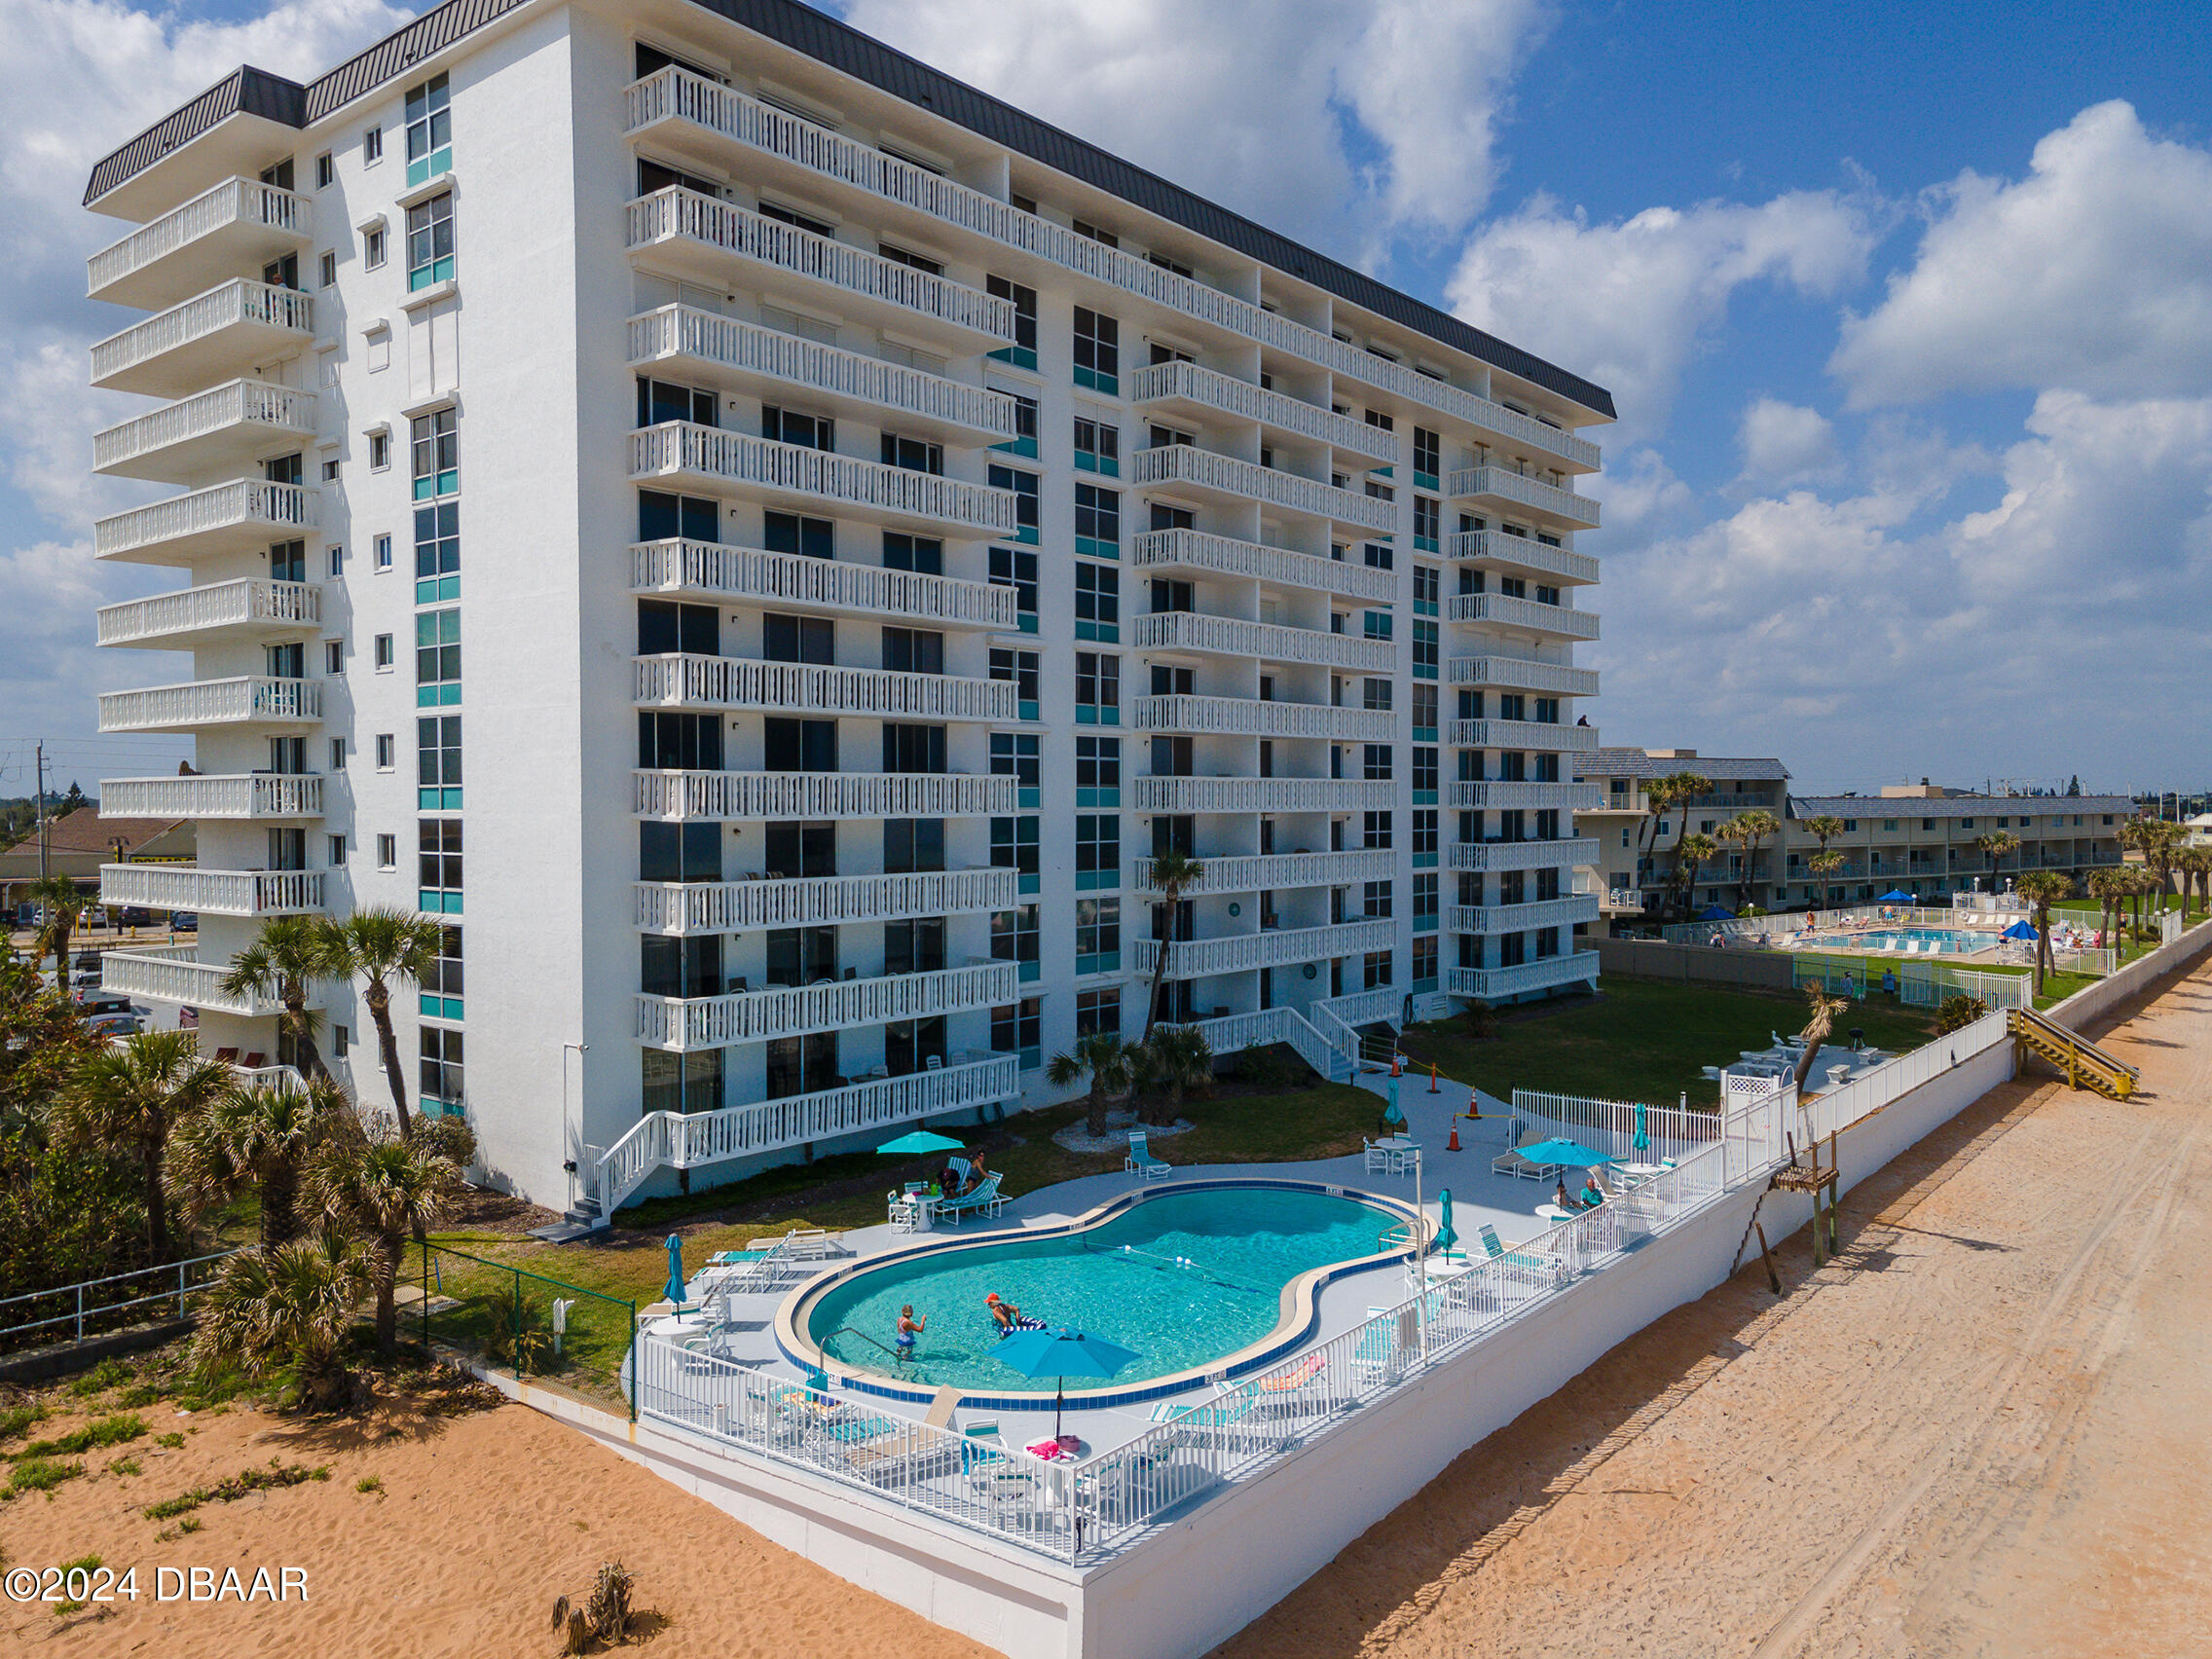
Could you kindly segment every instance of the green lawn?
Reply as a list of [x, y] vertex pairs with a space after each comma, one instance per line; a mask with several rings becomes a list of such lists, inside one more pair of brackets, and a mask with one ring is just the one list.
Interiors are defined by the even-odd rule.
[[[1767, 1048], [1771, 1033], [1791, 1034], [1804, 1024], [1804, 997], [1717, 986], [1662, 982], [1607, 975], [1596, 1001], [1501, 1020], [1496, 1041], [1470, 1042], [1450, 1021], [1407, 1028], [1402, 1047], [1424, 1065], [1433, 1059], [1446, 1075], [1509, 1100], [1512, 1088], [1670, 1105], [1685, 1092], [1693, 1106], [1717, 1104], [1717, 1085], [1704, 1077], [1700, 1068], [1734, 1061], [1741, 1051]], [[1894, 1052], [1917, 1047], [1933, 1036], [1933, 1014], [1895, 1007], [1878, 999], [1855, 1005], [1836, 1020], [1838, 1041], [1854, 1026], [1864, 1028], [1868, 1043]]]

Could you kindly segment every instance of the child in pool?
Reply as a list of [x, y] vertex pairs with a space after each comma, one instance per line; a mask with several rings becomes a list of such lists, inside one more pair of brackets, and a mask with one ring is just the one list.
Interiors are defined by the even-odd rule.
[[911, 1304], [903, 1306], [897, 1326], [896, 1342], [897, 1357], [904, 1362], [913, 1359], [917, 1336], [926, 1330], [926, 1315], [917, 1316]]

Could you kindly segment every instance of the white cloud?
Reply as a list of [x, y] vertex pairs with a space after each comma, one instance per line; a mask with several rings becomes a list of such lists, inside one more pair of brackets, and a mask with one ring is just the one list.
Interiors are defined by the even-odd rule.
[[2066, 386], [2106, 397], [2188, 396], [2212, 385], [2212, 152], [2150, 137], [2128, 103], [2114, 101], [2091, 107], [2036, 144], [2028, 176], [2013, 183], [1966, 172], [1923, 199], [1930, 220], [1913, 266], [1892, 278], [1883, 303], [1864, 318], [1850, 318], [1830, 364], [1858, 407], [1916, 402], [1950, 393]]
[[1604, 522], [1610, 533], [1619, 534], [1646, 530], [1687, 511], [1695, 502], [1695, 493], [1674, 473], [1658, 451], [1649, 447], [1639, 447], [1610, 458], [1602, 479], [1592, 481], [1590, 489], [1603, 502]]
[[1744, 464], [1739, 483], [1777, 489], [1803, 483], [1834, 483], [1842, 476], [1842, 461], [1832, 424], [1816, 410], [1761, 395], [1747, 407], [1739, 428], [1738, 445]]
[[1687, 209], [1652, 207], [1625, 221], [1595, 224], [1545, 197], [1483, 228], [1468, 245], [1447, 287], [1450, 304], [1459, 316], [1609, 387], [1622, 411], [1624, 433], [1638, 437], [1662, 429], [1684, 369], [1724, 316], [1734, 290], [1751, 282], [1780, 282], [1815, 299], [1830, 297], [1862, 275], [1875, 236], [1869, 203], [1826, 191], [1788, 193], [1757, 205], [1710, 202]]
[[1494, 143], [1513, 76], [1550, 23], [1551, 0], [1379, 0], [1353, 7], [1331, 0], [853, 0], [841, 9], [853, 25], [1262, 222], [1356, 257], [1391, 229], [1458, 230], [1487, 201], [1499, 168]]

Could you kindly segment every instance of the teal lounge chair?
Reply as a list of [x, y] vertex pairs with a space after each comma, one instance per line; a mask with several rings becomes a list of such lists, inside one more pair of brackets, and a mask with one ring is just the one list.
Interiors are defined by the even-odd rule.
[[1124, 1172], [1135, 1173], [1146, 1180], [1164, 1177], [1171, 1172], [1171, 1165], [1150, 1155], [1148, 1148], [1148, 1132], [1141, 1130], [1130, 1130], [1128, 1136], [1129, 1148], [1124, 1162]]
[[999, 1194], [1001, 1175], [994, 1170], [976, 1189], [958, 1198], [941, 1198], [936, 1203], [935, 1214], [939, 1220], [950, 1220], [955, 1226], [964, 1215], [974, 1213], [995, 1215], [1006, 1201]]
[[1518, 1275], [1548, 1283], [1561, 1276], [1562, 1264], [1551, 1257], [1506, 1251], [1492, 1223], [1483, 1223], [1477, 1230], [1488, 1257]]

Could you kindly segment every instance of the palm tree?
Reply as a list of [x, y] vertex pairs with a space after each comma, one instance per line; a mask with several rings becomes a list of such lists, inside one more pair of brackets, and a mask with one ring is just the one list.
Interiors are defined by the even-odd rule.
[[164, 1260], [169, 1243], [163, 1176], [166, 1148], [172, 1129], [202, 1112], [232, 1084], [230, 1067], [199, 1056], [195, 1032], [158, 1031], [133, 1035], [90, 1056], [50, 1108], [52, 1125], [58, 1138], [138, 1160], [144, 1183], [149, 1264]]
[[310, 1078], [327, 1078], [313, 1033], [319, 1016], [307, 1008], [307, 999], [315, 980], [333, 977], [328, 923], [306, 916], [282, 916], [266, 919], [254, 940], [239, 953], [218, 984], [225, 998], [271, 998], [282, 1003], [278, 1028], [291, 1037], [302, 1073]]
[[1821, 984], [1808, 986], [1809, 1019], [1800, 1032], [1805, 1047], [1795, 1074], [1795, 1087], [1801, 1091], [1804, 1088], [1821, 1048], [1832, 1031], [1834, 1017], [1849, 1006], [1843, 999], [1829, 995]]
[[1700, 832], [1679, 837], [1676, 848], [1677, 879], [1680, 889], [1683, 920], [1689, 920], [1693, 905], [1694, 890], [1699, 870], [1716, 857], [1719, 851], [1719, 843], [1711, 835]]
[[1807, 863], [1808, 869], [1819, 878], [1822, 890], [1822, 897], [1809, 907], [1816, 910], [1822, 908], [1825, 901], [1826, 879], [1845, 866], [1846, 860], [1842, 854], [1825, 849], [1811, 856]]
[[86, 896], [69, 877], [60, 875], [46, 875], [28, 884], [24, 893], [41, 906], [45, 917], [34, 940], [34, 953], [54, 955], [56, 988], [66, 994], [68, 986], [68, 953], [73, 932], [88, 903]]
[[1781, 822], [1773, 813], [1761, 807], [1740, 813], [1719, 828], [1718, 837], [1741, 849], [1742, 868], [1738, 886], [1740, 910], [1751, 907], [1756, 856], [1766, 840], [1778, 833], [1782, 827]]
[[2105, 866], [2093, 869], [2085, 879], [2086, 892], [2100, 903], [2100, 936], [2105, 942], [2116, 947], [2120, 909], [2129, 885], [2130, 873], [2121, 867]]
[[235, 1365], [256, 1376], [277, 1367], [290, 1367], [304, 1402], [314, 1409], [342, 1409], [351, 1392], [351, 1378], [345, 1359], [345, 1342], [353, 1324], [355, 1308], [372, 1285], [370, 1256], [357, 1239], [333, 1230], [317, 1230], [281, 1245], [249, 1248], [229, 1259], [202, 1302], [191, 1355], [203, 1376]]
[[[1807, 868], [1825, 876], [1841, 867], [1844, 861], [1839, 857], [1827, 864], [1829, 841], [1846, 831], [1845, 820], [1830, 814], [1819, 814], [1802, 821], [1801, 829], [1817, 841], [1817, 851], [1807, 862]], [[1821, 895], [1807, 905], [1809, 909], [1820, 909], [1825, 902], [1825, 883], [1824, 878]]]
[[[1696, 771], [1684, 769], [1647, 781], [1644, 786], [1646, 808], [1645, 822], [1639, 829], [1639, 853], [1642, 850], [1645, 833], [1649, 831], [1652, 856], [1656, 859], [1660, 823], [1666, 814], [1683, 806], [1690, 798], [1712, 792], [1712, 781]], [[1678, 873], [1680, 859], [1677, 844], [1674, 868]]]
[[1214, 1054], [1203, 1034], [1193, 1026], [1168, 1026], [1156, 1029], [1137, 1054], [1146, 1087], [1166, 1091], [1166, 1111], [1156, 1121], [1170, 1124], [1179, 1117], [1187, 1089], [1206, 1088], [1213, 1079]]
[[2191, 907], [2191, 894], [2194, 886], [2199, 899], [2196, 908], [2212, 907], [2212, 892], [2207, 891], [2208, 877], [2212, 877], [2212, 850], [2202, 846], [2190, 845], [2180, 848], [2175, 855], [2175, 866], [2181, 872], [2181, 886], [2185, 915]]
[[1975, 837], [1974, 845], [1988, 858], [1991, 892], [1997, 892], [1997, 867], [2001, 859], [2016, 850], [2019, 845], [2018, 837], [2008, 831], [1991, 831]]
[[1107, 1134], [1107, 1115], [1111, 1097], [1125, 1090], [1133, 1080], [1133, 1051], [1116, 1033], [1094, 1032], [1078, 1037], [1072, 1051], [1055, 1055], [1047, 1067], [1048, 1082], [1056, 1088], [1071, 1088], [1088, 1074], [1089, 1081], [1086, 1103], [1086, 1131], [1095, 1139]]
[[2165, 907], [2168, 878], [2186, 835], [2184, 828], [2176, 822], [2159, 819], [2144, 820], [2140, 838], [2147, 867], [2154, 876], [2160, 909]]
[[[1157, 902], [1166, 911], [1165, 935], [1173, 936], [1177, 908], [1185, 892], [1198, 884], [1203, 875], [1202, 862], [1188, 854], [1171, 848], [1154, 853], [1148, 864], [1145, 884], [1161, 896]], [[1158, 939], [1155, 966], [1148, 993], [1145, 1022], [1138, 1046], [1149, 1044], [1158, 1011], [1161, 989], [1168, 968], [1170, 937]]]
[[391, 980], [417, 986], [435, 971], [443, 952], [445, 927], [439, 920], [391, 906], [370, 906], [327, 924], [328, 973], [334, 978], [366, 980], [363, 998], [378, 1034], [383, 1066], [395, 1107], [401, 1138], [412, 1139], [413, 1132], [404, 1069], [390, 1017]]
[[332, 1129], [350, 1113], [351, 1102], [338, 1085], [319, 1079], [293, 1089], [263, 1083], [235, 1087], [216, 1096], [204, 1110], [178, 1125], [172, 1137], [165, 1176], [169, 1195], [197, 1212], [259, 1189], [262, 1244], [272, 1248], [288, 1242], [300, 1232], [297, 1203], [303, 1170]]
[[311, 1207], [331, 1224], [355, 1228], [372, 1242], [371, 1276], [376, 1299], [375, 1327], [379, 1351], [387, 1355], [396, 1348], [396, 1276], [409, 1235], [421, 1236], [444, 1216], [448, 1194], [460, 1179], [460, 1169], [452, 1162], [402, 1140], [352, 1134], [334, 1137], [313, 1167], [306, 1187]]
[[2034, 906], [2038, 937], [2036, 953], [2034, 994], [2039, 997], [2044, 993], [2046, 975], [2052, 968], [2049, 917], [2051, 905], [2073, 894], [2074, 884], [2070, 875], [2050, 870], [2038, 870], [2023, 875], [2016, 884], [2017, 892]]

